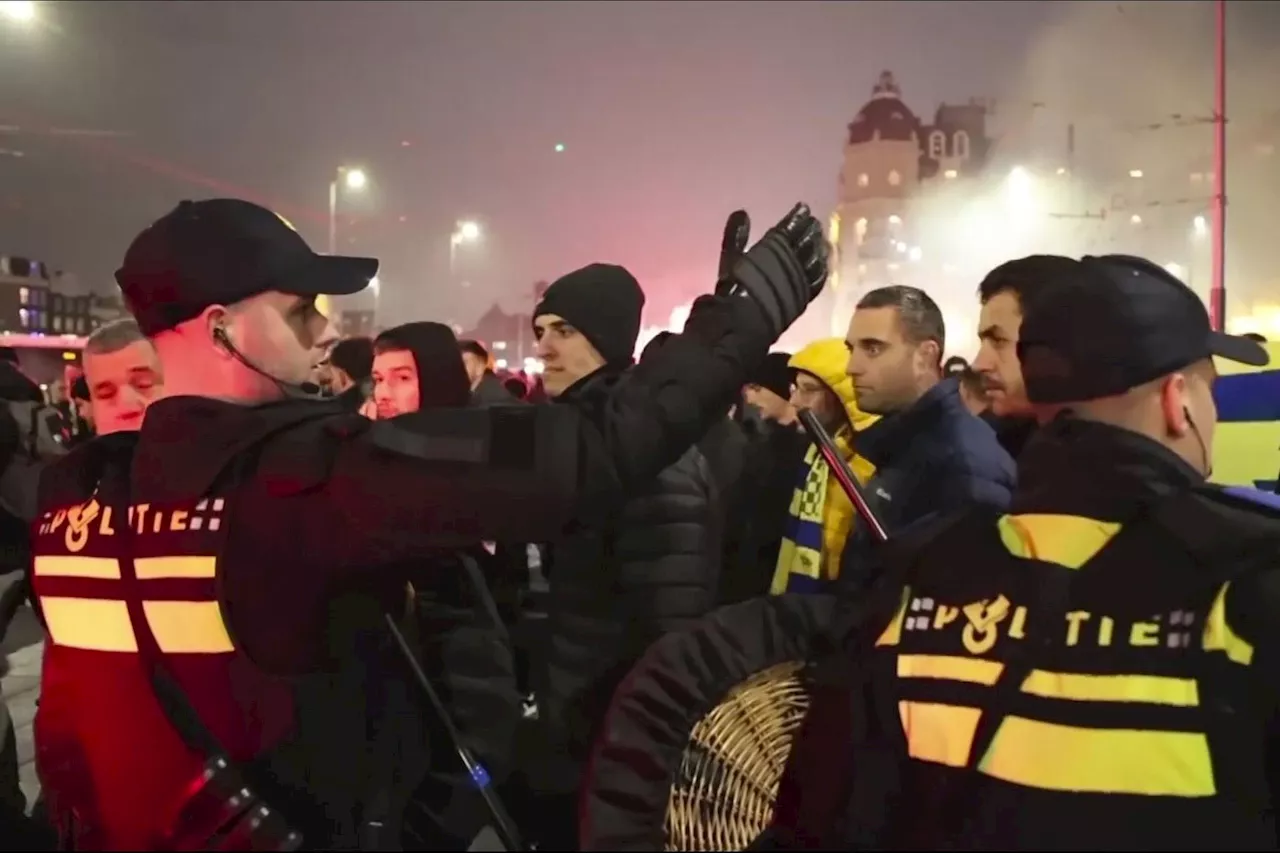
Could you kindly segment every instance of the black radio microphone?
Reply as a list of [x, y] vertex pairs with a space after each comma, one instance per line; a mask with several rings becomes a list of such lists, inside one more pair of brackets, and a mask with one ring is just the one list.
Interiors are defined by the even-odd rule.
[[309, 381], [300, 383], [294, 383], [279, 378], [264, 370], [242, 354], [232, 342], [224, 329], [220, 327], [216, 327], [213, 332], [214, 337], [227, 351], [234, 358], [244, 366], [254, 372], [272, 381], [284, 391], [287, 396], [322, 399], [321, 394], [322, 390], [318, 384]]

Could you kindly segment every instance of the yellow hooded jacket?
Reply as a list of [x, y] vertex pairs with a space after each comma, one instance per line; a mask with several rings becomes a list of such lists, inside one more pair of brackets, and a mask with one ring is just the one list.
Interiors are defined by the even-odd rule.
[[[791, 503], [788, 535], [783, 539], [771, 589], [772, 593], [816, 591], [838, 577], [844, 545], [853, 527], [855, 512], [853, 505], [836, 480], [829, 477], [828, 467], [815, 446], [810, 445]], [[853, 452], [854, 436], [877, 421], [879, 417], [864, 413], [857, 407], [852, 379], [846, 373], [848, 354], [844, 341], [837, 337], [814, 341], [795, 354], [788, 363], [791, 368], [809, 374], [823, 383], [843, 404], [849, 422], [832, 437], [860, 483], [865, 483], [874, 472], [874, 465]]]

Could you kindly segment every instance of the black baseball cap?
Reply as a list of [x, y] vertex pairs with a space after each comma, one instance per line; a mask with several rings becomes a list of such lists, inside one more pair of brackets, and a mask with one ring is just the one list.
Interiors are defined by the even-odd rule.
[[1267, 366], [1269, 359], [1265, 348], [1252, 340], [1213, 331], [1204, 304], [1190, 288], [1165, 269], [1145, 259], [1126, 255], [1087, 256], [1058, 272], [1024, 314], [1017, 349], [1028, 397], [1034, 403], [1070, 403], [1117, 395], [1213, 356], [1255, 366]]
[[347, 295], [363, 290], [378, 271], [377, 259], [324, 255], [314, 252], [286, 219], [266, 208], [239, 199], [212, 199], [181, 202], [174, 210], [151, 225], [133, 240], [115, 276], [126, 302], [144, 334], [152, 335], [194, 318], [211, 305], [231, 305], [261, 293], [276, 291], [302, 296]]

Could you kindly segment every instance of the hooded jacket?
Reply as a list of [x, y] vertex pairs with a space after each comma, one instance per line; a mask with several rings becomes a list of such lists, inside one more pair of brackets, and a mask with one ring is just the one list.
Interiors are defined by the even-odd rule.
[[[774, 595], [789, 592], [816, 592], [838, 577], [845, 544], [855, 523], [855, 511], [851, 501], [831, 474], [816, 445], [810, 444], [805, 453], [790, 503], [788, 529], [780, 548], [771, 590]], [[874, 466], [855, 452], [858, 435], [879, 420], [857, 408], [852, 378], [846, 373], [847, 351], [843, 339], [829, 338], [813, 342], [796, 353], [789, 362], [789, 367], [818, 379], [843, 404], [847, 422], [832, 436], [844, 459], [849, 462], [859, 482], [865, 483], [874, 472]]]
[[[509, 772], [516, 726], [521, 717], [521, 698], [516, 688], [514, 658], [508, 631], [498, 614], [489, 584], [497, 564], [482, 547], [442, 553], [425, 565], [407, 567], [405, 575], [412, 578], [422, 664], [466, 746], [478, 756], [495, 781], [501, 782]], [[454, 754], [446, 728], [428, 711], [428, 737], [435, 746], [431, 770], [414, 797], [429, 820], [405, 822], [409, 837], [431, 849], [463, 849], [481, 827], [483, 809], [471, 782]], [[378, 337], [379, 345], [401, 345], [413, 355], [418, 377], [420, 408], [470, 406], [473, 397], [453, 331], [438, 323], [418, 322], [391, 328]]]
[[[693, 446], [645, 486], [628, 493], [626, 501], [599, 524], [582, 526], [549, 548], [548, 643], [544, 660], [535, 662], [534, 680], [545, 753], [532, 763], [529, 774], [535, 788], [544, 793], [575, 791], [594, 736], [616, 685], [649, 645], [664, 633], [690, 625], [715, 607], [720, 568], [723, 504], [716, 472], [701, 448]], [[632, 379], [631, 372], [605, 368], [579, 381], [554, 402], [592, 408], [607, 405], [611, 389]]]

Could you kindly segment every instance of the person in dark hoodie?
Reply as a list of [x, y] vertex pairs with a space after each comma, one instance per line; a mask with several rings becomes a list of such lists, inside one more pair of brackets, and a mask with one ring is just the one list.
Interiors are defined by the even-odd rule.
[[494, 372], [492, 355], [480, 341], [473, 339], [461, 339], [458, 344], [475, 402], [482, 405], [505, 405], [523, 402], [512, 394]]
[[[539, 713], [538, 755], [525, 763], [546, 832], [540, 840], [543, 849], [576, 849], [576, 804], [579, 782], [597, 729], [616, 685], [651, 643], [666, 632], [689, 625], [715, 606], [721, 547], [715, 477], [704, 455], [694, 446], [649, 482], [635, 482], [618, 509], [606, 521], [549, 545], [544, 569], [549, 577], [547, 649], [534, 663], [533, 682]], [[645, 294], [625, 268], [595, 263], [552, 282], [532, 314], [546, 392], [555, 404], [592, 408], [607, 407], [614, 389], [637, 380], [675, 341], [662, 343], [632, 370]], [[726, 415], [732, 400], [723, 401]]]
[[[422, 663], [466, 744], [483, 762], [496, 784], [503, 785], [510, 771], [516, 726], [521, 717], [521, 698], [517, 690], [511, 643], [481, 567], [490, 562], [482, 548], [443, 552], [430, 566], [414, 573], [432, 579], [414, 590]], [[387, 419], [428, 408], [468, 406], [472, 400], [472, 391], [454, 333], [444, 324], [417, 321], [384, 331], [373, 342], [372, 381], [378, 419]], [[465, 849], [485, 823], [483, 804], [465, 772], [448, 748], [448, 733], [438, 724], [428, 728], [433, 747], [431, 769], [414, 799], [429, 819], [423, 822], [406, 815], [406, 840], [419, 849]]]

